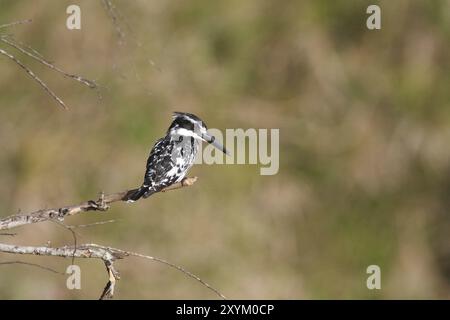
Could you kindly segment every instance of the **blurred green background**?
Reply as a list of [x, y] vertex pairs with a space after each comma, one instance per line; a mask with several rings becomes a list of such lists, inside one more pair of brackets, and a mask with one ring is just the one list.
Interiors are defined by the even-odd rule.
[[[197, 165], [190, 171], [200, 179], [193, 187], [154, 196], [131, 205], [118, 202], [106, 213], [80, 215], [66, 220], [66, 224], [83, 224], [116, 218], [117, 222], [78, 230], [78, 243], [96, 243], [156, 256], [187, 268], [230, 298], [264, 299], [383, 298], [449, 298], [450, 276], [450, 42], [450, 1], [255, 1], [113, 1], [120, 16], [115, 25], [100, 1], [32, 1], [0, 0], [0, 24], [31, 18], [33, 23], [2, 30], [37, 50], [62, 69], [96, 80], [101, 86], [98, 92], [65, 78], [4, 45], [0, 45], [30, 67], [70, 106], [69, 112], [59, 107], [22, 69], [2, 55], [0, 61], [0, 216], [72, 204], [97, 197], [100, 191], [113, 192], [140, 185], [149, 149], [169, 126], [172, 110], [197, 113], [212, 128], [280, 128], [280, 170], [276, 176], [261, 176], [257, 165]], [[23, 265], [0, 265], [0, 299], [97, 299], [107, 281], [104, 266], [99, 260], [77, 260], [82, 269], [82, 290], [66, 290], [66, 277]], [[116, 288], [116, 299], [178, 298], [213, 299], [217, 297], [197, 282], [162, 264], [130, 257], [115, 264], [122, 276]], [[17, 237], [0, 236], [0, 242], [28, 245], [72, 245], [72, 235], [61, 226], [50, 222], [17, 228]], [[0, 255], [0, 261], [22, 260], [42, 264], [64, 272], [70, 259]], [[372, 32], [366, 28], [366, 9], [369, 4], [381, 5], [382, 30]], [[66, 28], [66, 7], [73, 3], [81, 6], [82, 29], [71, 31]], [[381, 267], [382, 290], [368, 290], [366, 268], [373, 263]]]

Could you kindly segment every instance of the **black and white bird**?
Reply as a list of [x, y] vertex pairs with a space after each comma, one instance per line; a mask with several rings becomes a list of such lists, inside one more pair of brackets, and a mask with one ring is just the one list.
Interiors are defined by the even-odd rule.
[[153, 147], [147, 161], [146, 170], [143, 183], [141, 187], [127, 195], [127, 201], [132, 202], [136, 201], [142, 197], [146, 198], [155, 193], [173, 184], [181, 181], [185, 176], [194, 163], [201, 143], [204, 141], [213, 145], [226, 154], [228, 154], [227, 150], [219, 143], [216, 141], [214, 136], [208, 134], [206, 124], [198, 117], [189, 113], [174, 112], [173, 116], [173, 120], [168, 130], [166, 136], [158, 140]]

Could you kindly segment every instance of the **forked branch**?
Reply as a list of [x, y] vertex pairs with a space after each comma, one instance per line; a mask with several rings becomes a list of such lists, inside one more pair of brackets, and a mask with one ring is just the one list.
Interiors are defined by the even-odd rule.
[[[118, 259], [122, 259], [129, 256], [134, 256], [162, 263], [180, 271], [199, 282], [220, 297], [225, 299], [224, 295], [194, 274], [179, 266], [162, 259], [125, 250], [93, 244], [86, 244], [71, 246], [56, 247], [44, 246], [39, 247], [33, 246], [22, 246], [0, 243], [0, 253], [22, 254], [29, 255], [40, 255], [69, 258], [91, 258], [103, 260], [108, 274], [108, 281], [101, 295], [100, 299], [108, 299], [113, 297], [116, 281], [120, 279], [119, 273], [114, 269], [114, 262]], [[5, 230], [24, 225], [47, 221], [55, 221], [59, 223], [64, 220], [65, 217], [88, 211], [104, 211], [108, 210], [111, 203], [122, 201], [127, 201], [129, 194], [133, 193], [137, 190], [134, 189], [106, 195], [102, 194], [98, 201], [90, 200], [77, 205], [73, 205], [54, 209], [43, 209], [27, 214], [18, 214], [7, 217], [0, 220], [0, 230]], [[197, 181], [197, 177], [184, 178], [181, 182], [162, 190], [164, 192], [181, 188], [192, 185]], [[24, 262], [12, 261], [14, 262], [4, 262], [0, 264], [22, 263]], [[89, 225], [81, 225], [81, 227], [95, 225], [90, 223]], [[70, 229], [77, 226], [65, 226]], [[30, 263], [24, 263], [24, 264], [35, 265]], [[112, 221], [100, 222], [107, 223]]]
[[114, 263], [116, 260], [131, 256], [143, 258], [165, 264], [182, 272], [188, 276], [196, 280], [223, 299], [226, 299], [225, 296], [195, 275], [181, 267], [161, 259], [154, 257], [120, 249], [93, 244], [84, 244], [76, 246], [52, 247], [48, 247], [20, 246], [0, 243], [0, 252], [14, 254], [37, 255], [71, 258], [90, 258], [103, 260], [108, 274], [108, 281], [99, 299], [108, 299], [113, 298], [116, 281], [120, 279], [119, 273], [114, 267]]
[[[39, 62], [48, 68], [85, 85], [92, 89], [96, 89], [97, 85], [95, 81], [87, 79], [78, 75], [68, 73], [57, 67], [40, 55], [37, 51], [30, 47], [27, 47], [14, 39], [11, 35], [0, 34], [0, 42], [11, 48], [13, 48]], [[53, 91], [48, 86], [40, 77], [14, 55], [5, 49], [0, 48], [0, 54], [6, 57], [12, 61], [25, 71], [28, 75], [42, 87], [44, 91], [48, 94], [61, 106], [65, 109], [67, 109], [67, 107], [63, 100]], [[1, 25], [0, 26], [0, 30], [6, 28], [31, 22], [31, 20], [23, 20]]]
[[[127, 201], [128, 195], [136, 191], [138, 189], [133, 189], [111, 194], [101, 194], [100, 198], [96, 200], [89, 200], [79, 204], [50, 209], [43, 209], [25, 214], [16, 214], [0, 219], [0, 230], [6, 230], [25, 225], [53, 220], [62, 222], [66, 217], [90, 211], [105, 211], [109, 209], [109, 205], [115, 202], [123, 201]], [[162, 190], [162, 192], [173, 190], [192, 185], [197, 181], [197, 177], [189, 177], [180, 182]]]

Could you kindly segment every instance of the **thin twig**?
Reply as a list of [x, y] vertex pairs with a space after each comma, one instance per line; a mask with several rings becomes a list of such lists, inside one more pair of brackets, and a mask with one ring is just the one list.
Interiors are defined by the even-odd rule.
[[190, 277], [201, 283], [201, 284], [209, 289], [215, 293], [220, 297], [225, 300], [226, 298], [222, 293], [210, 285], [194, 274], [180, 266], [169, 262], [163, 259], [151, 256], [141, 254], [133, 252], [127, 251], [128, 254], [132, 256], [144, 258], [150, 260], [151, 260], [164, 264], [184, 273], [185, 274]]
[[[31, 47], [23, 44], [15, 39], [10, 35], [0, 34], [0, 41], [7, 45], [36, 60], [47, 67], [61, 74], [66, 77], [79, 82], [93, 89], [97, 89], [98, 95], [101, 96], [97, 83], [93, 80], [87, 79], [78, 75], [66, 72], [44, 58], [41, 54]], [[38, 77], [35, 73], [12, 54], [0, 48], [0, 53], [13, 61], [28, 73], [56, 102], [65, 109], [68, 109], [64, 101], [49, 88], [45, 82]], [[0, 25], [0, 29], [31, 22], [31, 20], [23, 20], [11, 23]]]
[[82, 228], [90, 227], [95, 226], [102, 225], [115, 222], [119, 220], [115, 220], [113, 219], [111, 220], [101, 221], [93, 223], [88, 224], [72, 225], [66, 225], [66, 227], [71, 229]]
[[126, 39], [125, 38], [125, 33], [120, 25], [120, 19], [122, 19], [120, 13], [116, 8], [113, 3], [109, 0], [103, 0], [102, 2], [107, 13], [110, 18], [111, 19], [119, 39], [119, 44], [122, 44], [122, 40]]
[[75, 263], [75, 254], [77, 247], [77, 235], [75, 231], [71, 228], [67, 226], [62, 222], [55, 220], [50, 220], [50, 221], [59, 225], [63, 227], [69, 231], [70, 232], [71, 232], [73, 239], [74, 242], [73, 243], [74, 250], [73, 251], [71, 264], [74, 265]]
[[[13, 34], [3, 34], [5, 35], [0, 35], [0, 38], [3, 39], [9, 40], [9, 41], [22, 48], [22, 50], [26, 51], [27, 50], [31, 51], [31, 52], [24, 53], [28, 55], [29, 55], [29, 53], [33, 54], [51, 65], [52, 62], [48, 60], [38, 51], [32, 47], [15, 39]], [[8, 44], [5, 40], [4, 42]], [[21, 49], [16, 48], [16, 49], [20, 50]]]
[[60, 105], [65, 109], [68, 109], [64, 102], [39, 78], [36, 74], [16, 58], [14, 56], [7, 52], [2, 49], [0, 49], [0, 54], [1, 54], [7, 57], [13, 61], [28, 73], [46, 92]]
[[61, 272], [51, 268], [38, 264], [21, 261], [7, 261], [5, 262], [0, 262], [0, 266], [1, 265], [20, 264], [32, 266], [58, 274], [65, 275], [65, 273]]
[[68, 73], [57, 67], [48, 61], [44, 60], [42, 56], [38, 55], [35, 49], [29, 48], [35, 52], [31, 52], [24, 48], [24, 45], [19, 43], [19, 42], [9, 36], [0, 37], [0, 41], [1, 41], [18, 50], [24, 54], [38, 61], [42, 64], [51, 69], [67, 77], [77, 81], [93, 89], [97, 88], [97, 84], [93, 80], [89, 80], [78, 75]]
[[114, 268], [113, 263], [110, 261], [104, 261], [107, 271], [109, 278], [107, 283], [99, 299], [99, 300], [112, 299], [114, 294], [114, 290], [116, 281], [120, 279], [119, 274]]
[[5, 24], [1, 25], [0, 24], [0, 29], [10, 27], [17, 25], [23, 24], [27, 24], [32, 22], [32, 19], [27, 19], [25, 20], [16, 21], [14, 22]]

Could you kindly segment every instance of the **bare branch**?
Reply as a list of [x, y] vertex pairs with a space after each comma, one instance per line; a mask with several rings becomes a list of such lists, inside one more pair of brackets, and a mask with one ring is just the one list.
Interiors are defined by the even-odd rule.
[[70, 229], [83, 228], [106, 224], [115, 222], [118, 220], [110, 219], [112, 220], [101, 221], [88, 224], [72, 225], [66, 225], [66, 227]]
[[0, 49], [0, 54], [1, 54], [7, 57], [13, 61], [28, 73], [46, 92], [60, 105], [65, 109], [68, 109], [64, 102], [39, 78], [36, 74], [16, 58], [14, 56], [7, 52], [2, 49]]
[[[224, 295], [194, 274], [179, 266], [162, 259], [129, 251], [92, 244], [87, 244], [77, 245], [77, 240], [74, 228], [86, 227], [114, 222], [114, 220], [110, 220], [89, 224], [74, 226], [68, 226], [62, 223], [66, 217], [80, 213], [90, 211], [104, 211], [108, 210], [111, 203], [122, 201], [127, 201], [129, 194], [135, 193], [136, 189], [105, 195], [103, 193], [97, 201], [90, 200], [77, 205], [68, 206], [55, 209], [43, 209], [27, 214], [18, 214], [10, 216], [0, 220], [0, 230], [5, 229], [9, 229], [24, 225], [46, 221], [50, 221], [58, 224], [66, 228], [72, 233], [74, 240], [74, 246], [55, 247], [45, 246], [38, 247], [28, 246], [22, 246], [0, 243], [0, 253], [39, 255], [54, 256], [68, 258], [72, 258], [72, 265], [75, 258], [88, 258], [101, 259], [105, 264], [108, 275], [108, 281], [99, 299], [108, 299], [113, 298], [116, 281], [120, 279], [120, 275], [114, 268], [113, 264], [115, 260], [130, 256], [138, 257], [162, 263], [175, 269], [194, 279], [223, 299], [226, 299]], [[197, 181], [197, 177], [183, 179], [180, 183], [163, 190], [167, 191], [193, 185]]]
[[[87, 79], [75, 74], [68, 73], [48, 61], [39, 53], [34, 49], [21, 43], [13, 38], [12, 35], [0, 34], [0, 41], [7, 45], [36, 60], [47, 67], [61, 74], [66, 77], [82, 83], [92, 89], [98, 89], [98, 85], [95, 81]], [[50, 95], [57, 103], [65, 109], [68, 109], [66, 105], [60, 97], [48, 87], [46, 83], [42, 80], [28, 67], [13, 55], [5, 50], [0, 48], [0, 54], [6, 56], [23, 69], [44, 89], [46, 93]], [[24, 20], [22, 21], [17, 21], [12, 23], [0, 25], [0, 29], [31, 22], [33, 20]], [[100, 97], [99, 90], [97, 90]]]
[[162, 259], [146, 255], [143, 255], [138, 253], [127, 251], [127, 252], [130, 256], [134, 256], [144, 258], [150, 260], [156, 261], [160, 263], [164, 264], [178, 270], [182, 272], [188, 276], [196, 280], [209, 289], [215, 293], [220, 297], [225, 300], [226, 298], [224, 295], [194, 274], [193, 274], [187, 270], [180, 266], [174, 264]]
[[97, 85], [95, 81], [87, 79], [75, 74], [68, 73], [57, 67], [45, 59], [32, 48], [29, 48], [29, 50], [25, 49], [23, 44], [21, 44], [16, 40], [8, 36], [1, 36], [0, 40], [10, 46], [18, 50], [24, 54], [38, 61], [42, 64], [51, 69], [67, 77], [77, 81], [93, 89], [97, 88]]
[[107, 13], [110, 18], [111, 19], [119, 39], [119, 44], [122, 44], [122, 42], [125, 38], [125, 33], [122, 27], [121, 26], [121, 20], [123, 20], [119, 12], [112, 2], [113, 1], [107, 0], [103, 0], [102, 2]]
[[64, 223], [57, 220], [49, 220], [61, 226], [66, 229], [71, 233], [73, 240], [73, 246], [74, 248], [72, 256], [72, 260], [71, 265], [75, 264], [75, 255], [74, 255], [76, 250], [78, 241], [77, 237], [77, 233], [71, 228], [65, 225]]
[[105, 264], [108, 275], [108, 281], [101, 295], [100, 299], [112, 298], [114, 294], [114, 289], [116, 281], [120, 279], [119, 273], [114, 269], [113, 264], [116, 260], [131, 256], [143, 258], [165, 264], [182, 272], [183, 273], [196, 280], [223, 299], [226, 299], [224, 295], [201, 279], [195, 275], [180, 266], [173, 264], [162, 259], [133, 252], [110, 247], [107, 247], [95, 244], [84, 244], [80, 245], [75, 248], [73, 246], [55, 247], [44, 247], [20, 246], [0, 243], [0, 252], [16, 254], [39, 255], [52, 256], [68, 258], [74, 257], [79, 258], [92, 258], [102, 260]]
[[[0, 244], [0, 252], [18, 254], [40, 255], [51, 256], [76, 258], [88, 258], [101, 259], [105, 264], [111, 266], [115, 260], [123, 258], [126, 254], [113, 248], [104, 247], [92, 244], [81, 245], [77, 247], [68, 246], [51, 248], [53, 247], [43, 247], [21, 246], [5, 244]], [[102, 294], [101, 298], [108, 297], [112, 297], [114, 290], [114, 286], [116, 278], [114, 280], [111, 284], [111, 278], [108, 282], [107, 287], [111, 288], [108, 291], [109, 295]], [[108, 277], [111, 273], [108, 269]]]
[[117, 280], [121, 279], [119, 274], [114, 268], [113, 263], [109, 261], [105, 261], [105, 265], [109, 278], [109, 279], [100, 297], [100, 300], [111, 299], [113, 298], [116, 280]]
[[[29, 224], [52, 220], [61, 222], [67, 217], [86, 212], [93, 211], [104, 211], [108, 210], [111, 203], [122, 201], [127, 201], [128, 195], [133, 193], [138, 189], [134, 189], [106, 195], [102, 194], [98, 200], [90, 200], [77, 205], [74, 205], [51, 209], [43, 209], [26, 214], [18, 214], [0, 219], [0, 230], [5, 230]], [[167, 189], [168, 190], [178, 189], [179, 188], [192, 185], [197, 180], [197, 176], [190, 178], [185, 178], [182, 182], [178, 183]]]
[[20, 264], [36, 267], [45, 270], [58, 274], [64, 275], [66, 273], [61, 272], [51, 268], [38, 264], [21, 261], [7, 261], [3, 262], [0, 262], [0, 265]]
[[14, 22], [0, 25], [0, 29], [5, 28], [11, 27], [17, 25], [23, 24], [27, 24], [32, 22], [32, 19], [28, 19], [24, 20], [16, 21]]

